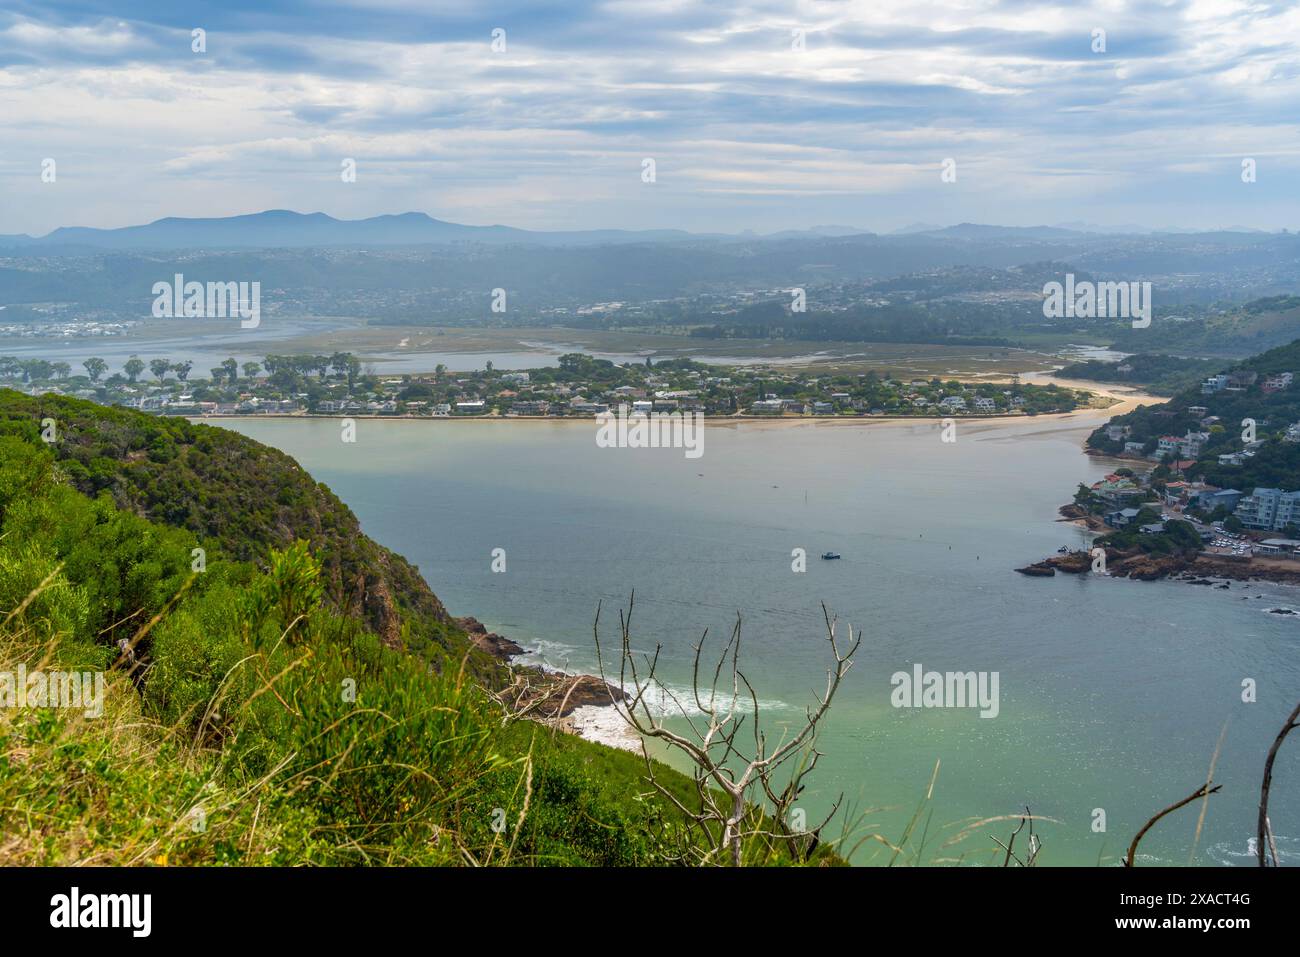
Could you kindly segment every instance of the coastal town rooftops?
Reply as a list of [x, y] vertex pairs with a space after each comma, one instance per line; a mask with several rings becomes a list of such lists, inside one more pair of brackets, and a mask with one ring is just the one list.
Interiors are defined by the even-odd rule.
[[1133, 479], [1129, 477], [1116, 475], [1112, 474], [1107, 476], [1102, 480], [1095, 483], [1090, 487], [1094, 490], [1136, 490], [1140, 489], [1140, 485]]

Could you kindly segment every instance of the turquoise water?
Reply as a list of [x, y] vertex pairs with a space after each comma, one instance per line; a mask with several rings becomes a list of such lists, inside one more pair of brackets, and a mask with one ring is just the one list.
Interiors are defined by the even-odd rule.
[[[1107, 469], [1079, 450], [1096, 419], [1086, 414], [1061, 420], [960, 424], [956, 443], [942, 443], [937, 425], [709, 425], [701, 459], [687, 459], [680, 450], [597, 448], [594, 423], [359, 421], [356, 445], [343, 444], [332, 420], [226, 420], [222, 424], [285, 450], [353, 507], [368, 534], [415, 562], [454, 615], [473, 615], [558, 665], [594, 671], [593, 613], [602, 600], [608, 623], [635, 589], [634, 641], [641, 650], [662, 644], [661, 673], [669, 688], [689, 687], [692, 645], [705, 629], [720, 640], [743, 614], [743, 667], [759, 693], [772, 738], [796, 723], [825, 681], [827, 653], [819, 603], [864, 633], [863, 645], [818, 739], [823, 757], [806, 800], [810, 820], [841, 791], [860, 808], [882, 808], [865, 820], [896, 843], [939, 765], [922, 860], [988, 861], [996, 845], [982, 832], [945, 847], [969, 821], [1030, 808], [1058, 823], [1041, 823], [1043, 865], [1113, 863], [1148, 817], [1199, 787], [1226, 723], [1215, 779], [1225, 787], [1213, 799], [1193, 858], [1196, 808], [1165, 819], [1142, 841], [1147, 863], [1249, 864], [1263, 756], [1300, 693], [1300, 621], [1267, 610], [1300, 606], [1300, 592], [1285, 587], [1235, 584], [1227, 590], [1169, 582], [1143, 583], [1089, 576], [1029, 580], [1011, 569], [1084, 540], [1082, 531], [1057, 521], [1056, 506]], [[975, 710], [892, 708], [890, 676], [919, 662], [927, 670], [999, 673], [1000, 714], [985, 720]], [[1300, 860], [1300, 743], [1293, 742], [1276, 765], [1271, 814], [1284, 862]], [[807, 549], [807, 572], [793, 573], [791, 550]], [[1258, 702], [1241, 703], [1241, 682], [1256, 681]], [[872, 843], [856, 860], [882, 863], [882, 846]], [[506, 552], [506, 572], [490, 570], [496, 548]], [[1093, 832], [1094, 808], [1106, 811], [1106, 832]], [[1003, 839], [1016, 822], [999, 822], [991, 832]], [[819, 561], [827, 549], [841, 553], [841, 561]]]

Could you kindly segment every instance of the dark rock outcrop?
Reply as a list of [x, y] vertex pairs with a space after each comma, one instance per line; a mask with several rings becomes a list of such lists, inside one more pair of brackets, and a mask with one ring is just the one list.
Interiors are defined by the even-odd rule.
[[626, 700], [628, 696], [623, 690], [590, 675], [573, 675], [557, 672], [549, 672], [534, 666], [515, 667], [515, 682], [505, 695], [516, 710], [543, 719], [566, 717], [578, 708], [586, 706], [606, 706]]
[[455, 623], [464, 630], [472, 643], [479, 648], [501, 661], [507, 661], [512, 657], [523, 654], [525, 649], [514, 641], [498, 634], [488, 632], [485, 626], [473, 616], [454, 619]]

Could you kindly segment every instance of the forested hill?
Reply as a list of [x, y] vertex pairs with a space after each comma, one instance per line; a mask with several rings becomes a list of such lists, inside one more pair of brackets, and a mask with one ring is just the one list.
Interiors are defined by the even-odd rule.
[[48, 443], [68, 480], [87, 497], [107, 493], [116, 505], [157, 523], [188, 530], [218, 554], [232, 560], [264, 562], [271, 548], [285, 549], [297, 539], [307, 540], [322, 565], [326, 601], [343, 614], [359, 616], [387, 644], [433, 655], [464, 654], [469, 641], [413, 565], [364, 535], [355, 514], [323, 484], [315, 481], [290, 456], [231, 431], [53, 395], [35, 397], [0, 388], [0, 433], [34, 437], [43, 420], [52, 420], [56, 441]]
[[[695, 794], [693, 781], [663, 766], [654, 773], [674, 797], [661, 798], [645, 784], [646, 760], [525, 720], [492, 694], [506, 667], [470, 644], [411, 565], [362, 535], [354, 515], [286, 456], [232, 432], [54, 397], [35, 398], [0, 389], [0, 675], [28, 674], [29, 700], [0, 708], [0, 865], [602, 865], [665, 864], [710, 849], [677, 810]], [[816, 839], [784, 834], [751, 849], [747, 862], [835, 862]], [[95, 677], [93, 700], [53, 700], [31, 675], [84, 673], [83, 695]], [[770, 833], [771, 817], [746, 827]]]
[[[1121, 452], [1126, 442], [1142, 442], [1147, 453], [1153, 452], [1161, 435], [1183, 437], [1189, 432], [1205, 432], [1210, 435], [1190, 473], [1216, 485], [1247, 490], [1256, 485], [1300, 489], [1300, 443], [1283, 441], [1287, 427], [1300, 420], [1300, 339], [1222, 369], [1222, 373], [1235, 377], [1230, 388], [1203, 394], [1199, 384], [1181, 390], [1166, 403], [1142, 407], [1111, 420], [1112, 425], [1128, 426], [1130, 434], [1121, 441], [1107, 438], [1105, 426], [1089, 436], [1089, 447], [1108, 453]], [[1256, 454], [1237, 465], [1219, 465], [1218, 456], [1243, 451], [1243, 424], [1247, 419], [1254, 422], [1256, 438], [1263, 443], [1254, 450]], [[1264, 387], [1268, 376], [1290, 371], [1297, 379], [1288, 387], [1270, 391]], [[1211, 416], [1219, 419], [1207, 428], [1202, 421]]]
[[1145, 353], [1128, 356], [1122, 360], [1110, 361], [1093, 359], [1070, 364], [1056, 372], [1060, 378], [1141, 385], [1142, 390], [1154, 395], [1171, 396], [1193, 387], [1199, 389], [1200, 383], [1205, 377], [1220, 372], [1225, 360], [1202, 359], [1171, 355]]

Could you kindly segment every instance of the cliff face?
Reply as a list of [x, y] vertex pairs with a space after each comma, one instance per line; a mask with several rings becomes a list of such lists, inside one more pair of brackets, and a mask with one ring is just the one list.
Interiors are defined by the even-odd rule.
[[73, 485], [89, 497], [107, 493], [117, 505], [158, 523], [189, 529], [233, 560], [263, 562], [270, 548], [284, 548], [296, 539], [306, 539], [324, 567], [327, 600], [339, 610], [361, 618], [390, 646], [412, 645], [461, 655], [471, 646], [460, 628], [412, 564], [365, 536], [354, 513], [324, 485], [317, 482], [288, 455], [231, 431], [57, 396], [32, 397], [0, 389], [0, 430], [35, 437], [43, 420], [53, 420], [57, 440], [49, 445]]

